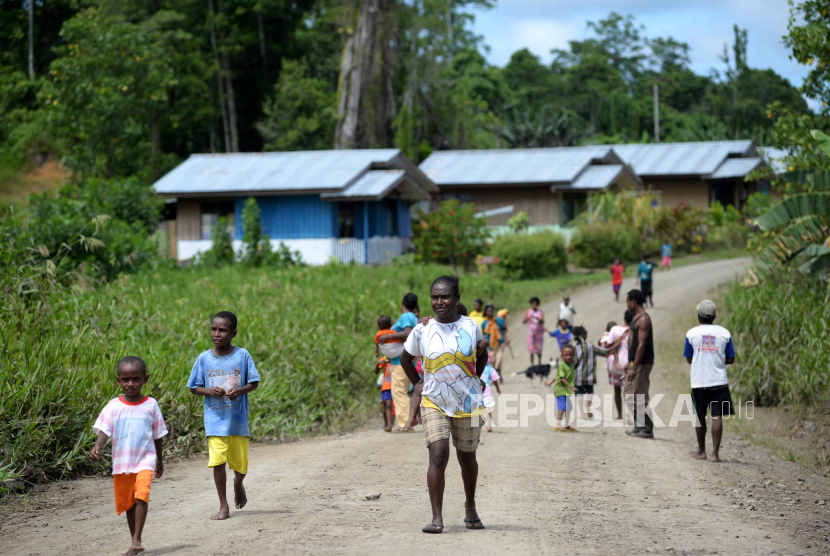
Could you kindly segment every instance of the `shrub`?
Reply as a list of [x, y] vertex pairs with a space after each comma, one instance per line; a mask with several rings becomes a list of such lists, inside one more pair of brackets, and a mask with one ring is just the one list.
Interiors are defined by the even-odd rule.
[[213, 229], [212, 247], [197, 258], [197, 264], [201, 266], [214, 267], [222, 267], [233, 263], [235, 259], [235, 253], [233, 249], [232, 238], [228, 228], [227, 218], [223, 217], [218, 219], [216, 226]]
[[583, 225], [578, 228], [571, 242], [572, 262], [577, 265], [584, 268], [600, 268], [610, 265], [616, 256], [627, 262], [632, 262], [640, 259], [642, 246], [639, 240], [639, 233], [634, 229], [626, 225], [609, 223], [605, 224]]
[[469, 268], [473, 266], [476, 257], [484, 251], [488, 234], [485, 220], [475, 216], [475, 206], [471, 203], [462, 204], [455, 200], [442, 202], [440, 209], [427, 214], [420, 212], [418, 225], [413, 226], [413, 243], [416, 249], [416, 258], [419, 262], [449, 264], [454, 267]]
[[567, 255], [565, 241], [563, 237], [551, 231], [542, 231], [532, 234], [506, 234], [497, 238], [491, 248], [491, 252], [500, 259], [499, 268], [511, 277], [522, 279], [531, 279], [557, 275], [566, 272], [567, 262]]
[[757, 405], [797, 404], [820, 405], [830, 403], [830, 375], [827, 371], [827, 363], [830, 358], [830, 342], [826, 341], [830, 333], [830, 290], [817, 279], [786, 268], [750, 290], [736, 282], [726, 294], [726, 317], [724, 324], [733, 334], [737, 357], [734, 369], [730, 369], [730, 378], [736, 379], [736, 390], [739, 395], [753, 399]]

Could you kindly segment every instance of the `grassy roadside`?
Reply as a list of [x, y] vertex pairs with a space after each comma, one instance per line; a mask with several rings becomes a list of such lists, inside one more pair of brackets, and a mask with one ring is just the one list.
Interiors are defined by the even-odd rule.
[[[826, 477], [830, 477], [830, 416], [817, 409], [799, 406], [761, 407], [755, 406], [752, 418], [731, 419], [727, 425], [727, 434], [734, 432], [755, 445], [764, 448], [784, 460], [796, 463]], [[660, 353], [669, 354], [666, 360], [666, 379], [670, 387], [677, 393], [689, 393], [689, 368], [677, 345], [661, 341]], [[681, 337], [691, 328], [698, 324], [694, 314], [695, 302], [679, 309], [676, 314], [681, 315], [672, 322], [672, 337]], [[718, 321], [726, 317], [726, 306], [724, 297], [729, 285], [723, 285], [710, 291], [709, 296], [719, 308]], [[741, 347], [736, 345], [737, 360], [735, 365], [740, 365]]]

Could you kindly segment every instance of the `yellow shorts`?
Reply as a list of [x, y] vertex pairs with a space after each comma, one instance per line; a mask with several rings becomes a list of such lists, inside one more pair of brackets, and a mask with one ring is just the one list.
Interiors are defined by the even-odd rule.
[[249, 438], [241, 436], [227, 436], [223, 437], [215, 436], [208, 437], [209, 443], [209, 460], [208, 467], [215, 467], [227, 463], [231, 470], [235, 471], [244, 475], [247, 474], [248, 466]]
[[136, 504], [136, 500], [142, 500], [146, 503], [149, 503], [149, 497], [153, 475], [153, 471], [149, 470], [143, 470], [136, 473], [124, 474], [118, 474], [113, 476], [114, 481], [115, 503], [117, 515], [129, 510]]

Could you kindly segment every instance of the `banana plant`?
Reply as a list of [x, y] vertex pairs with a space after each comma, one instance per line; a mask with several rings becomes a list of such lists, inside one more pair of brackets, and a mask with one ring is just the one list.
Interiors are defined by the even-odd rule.
[[[830, 267], [830, 171], [805, 171], [801, 170], [780, 174], [779, 178], [790, 183], [808, 183], [812, 191], [787, 198], [753, 222], [757, 230], [773, 235], [773, 239], [756, 258], [744, 281], [747, 286], [755, 285], [772, 274], [784, 265], [794, 261], [800, 261], [799, 270], [806, 273], [818, 273], [827, 274]], [[817, 129], [810, 132], [822, 150], [830, 157], [830, 137]]]

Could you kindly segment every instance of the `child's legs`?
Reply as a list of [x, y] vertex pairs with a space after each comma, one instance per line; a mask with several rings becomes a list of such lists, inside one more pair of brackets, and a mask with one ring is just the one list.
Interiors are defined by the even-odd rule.
[[227, 479], [225, 467], [229, 460], [230, 442], [231, 437], [210, 436], [209, 439], [209, 461], [208, 466], [213, 469], [214, 480], [220, 504], [220, 511], [211, 518], [217, 520], [226, 519], [229, 515], [229, 506], [227, 500], [226, 489]]
[[615, 405], [617, 413], [617, 418], [622, 419], [622, 386], [614, 386], [614, 395]]
[[394, 422], [394, 417], [392, 411], [392, 407], [391, 392], [390, 395], [390, 399], [383, 400], [385, 423], [385, 429], [392, 429]]
[[142, 542], [141, 537], [145, 523], [148, 510], [148, 503], [142, 500], [136, 500], [135, 504], [131, 509], [127, 511], [127, 518], [132, 540], [132, 547], [137, 548], [142, 546]]

